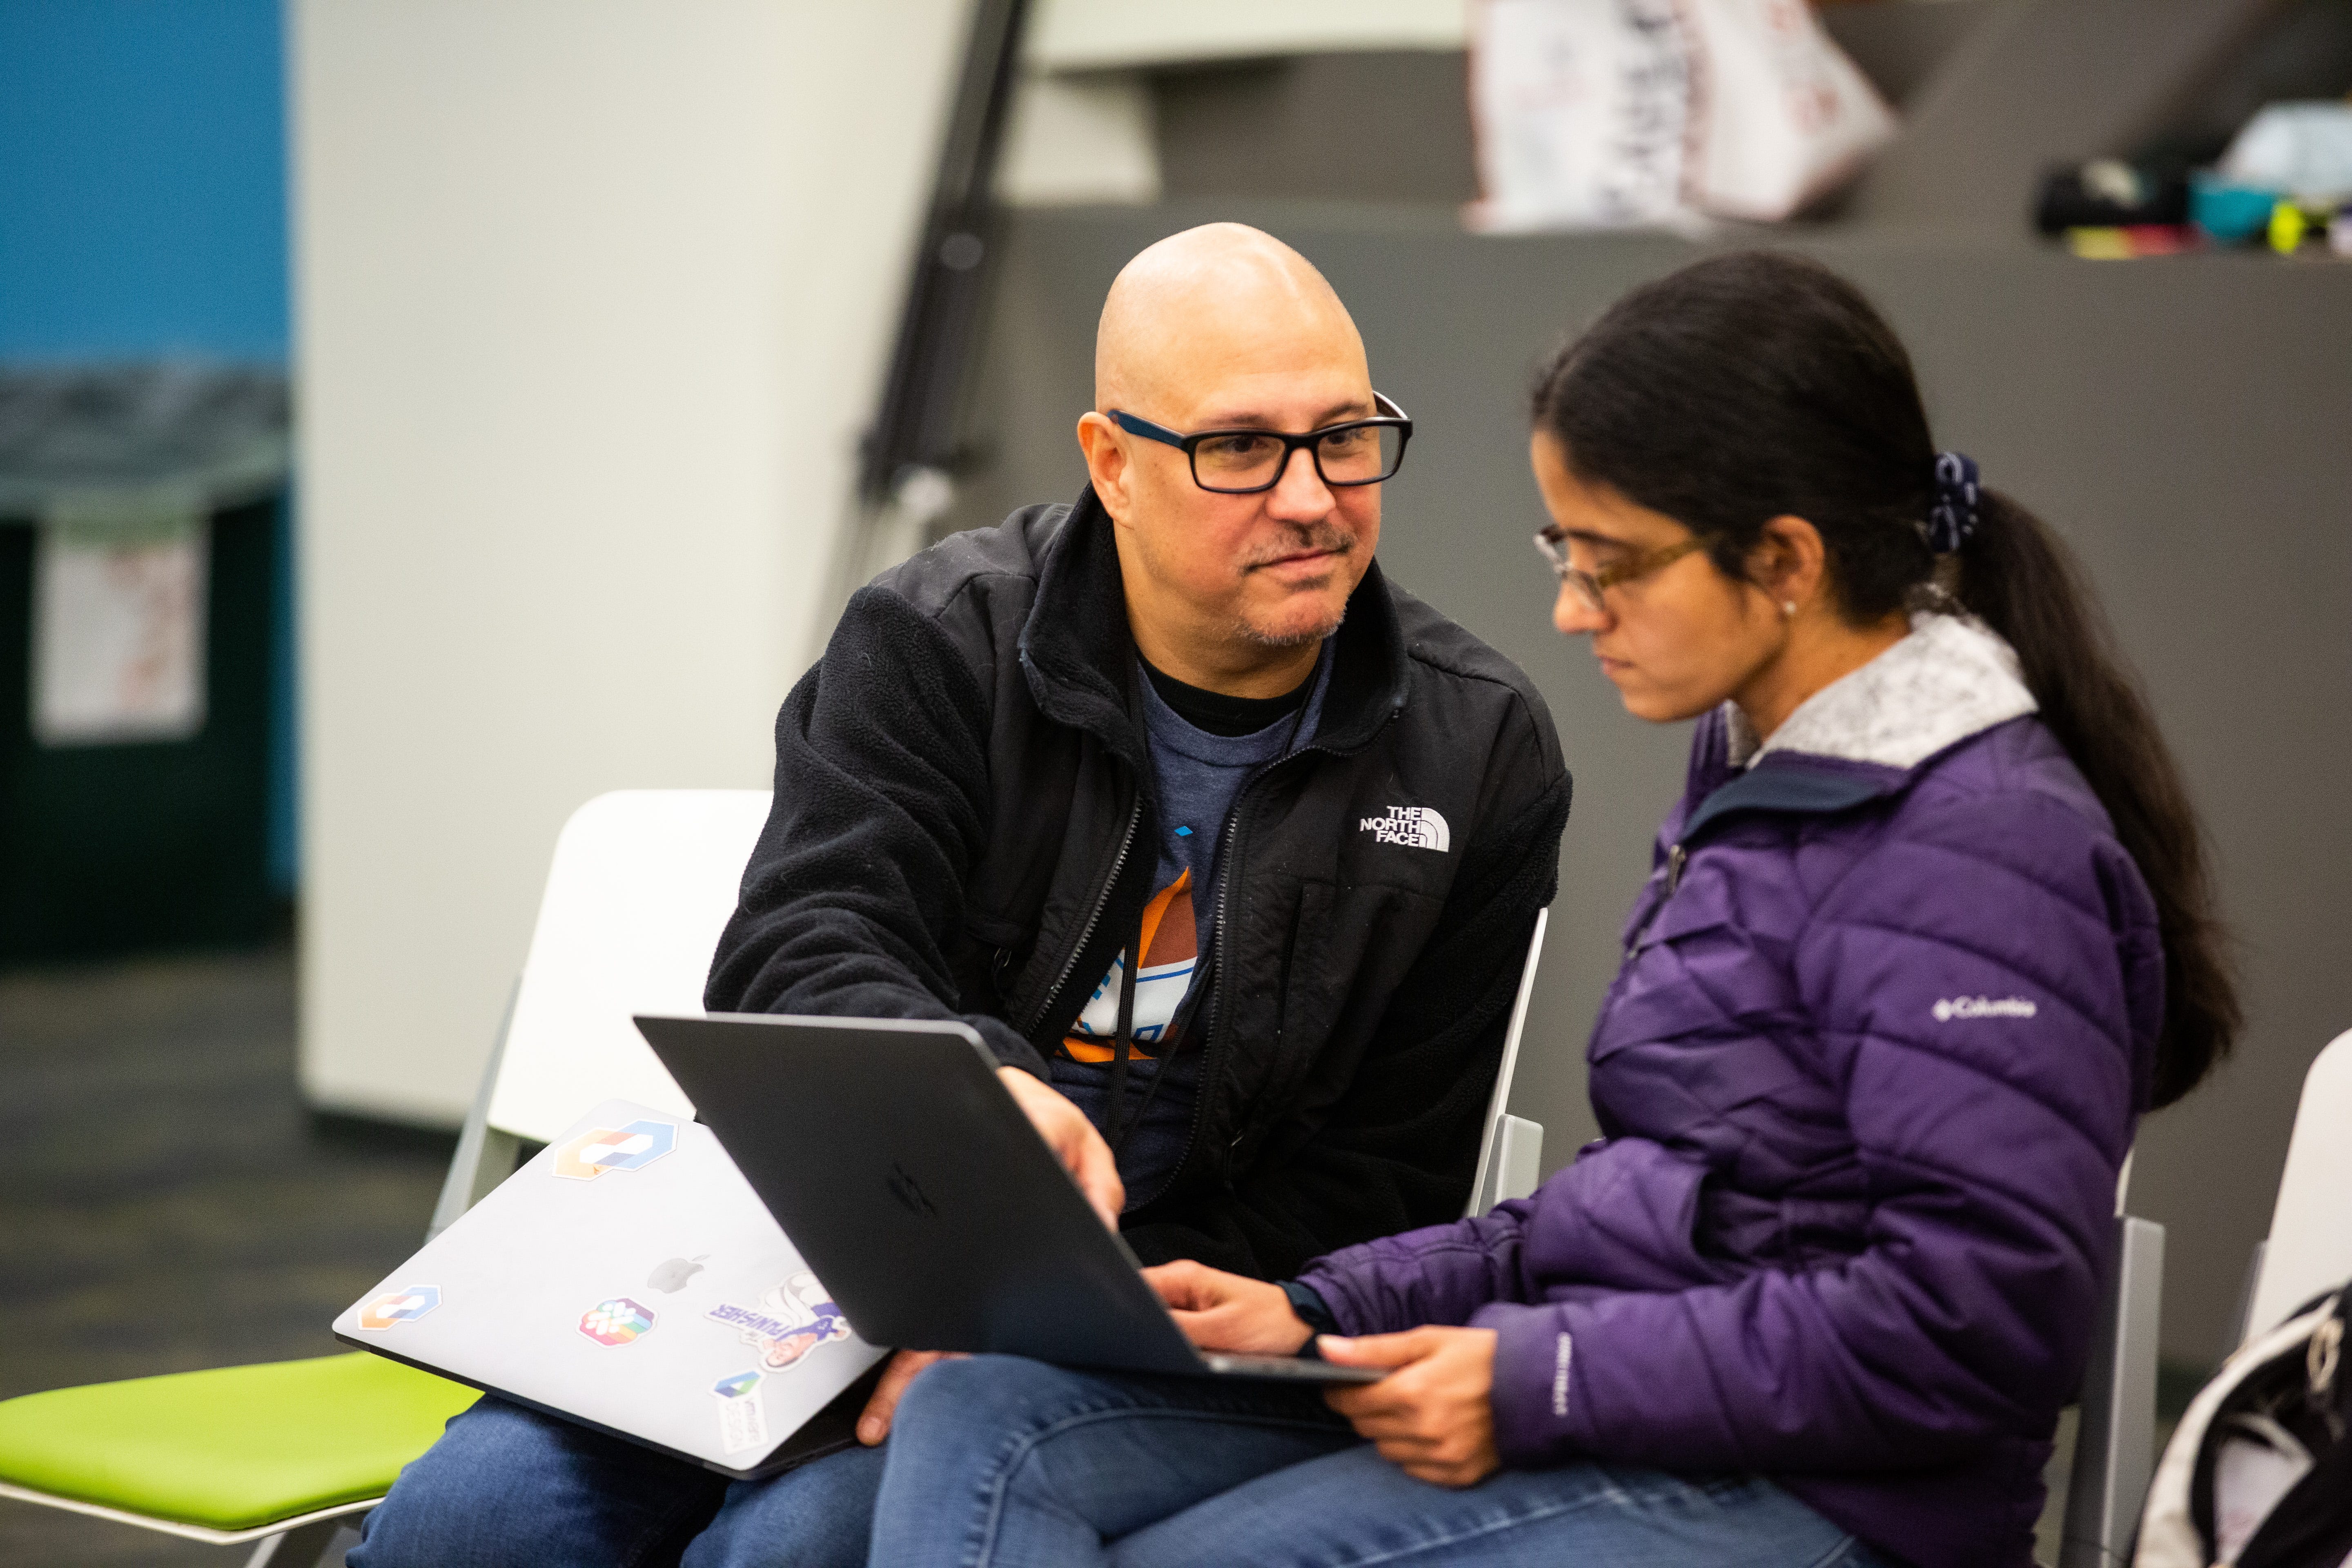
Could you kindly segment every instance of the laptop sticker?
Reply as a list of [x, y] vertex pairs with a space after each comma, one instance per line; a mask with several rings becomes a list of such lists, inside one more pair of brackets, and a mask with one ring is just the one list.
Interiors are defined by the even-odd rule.
[[612, 1347], [632, 1343], [653, 1328], [656, 1320], [654, 1311], [625, 1297], [604, 1300], [583, 1314], [578, 1325], [580, 1332], [602, 1345]]
[[711, 1390], [719, 1401], [722, 1447], [730, 1455], [749, 1449], [766, 1447], [769, 1442], [761, 1400], [758, 1390], [763, 1375], [754, 1369], [719, 1380]]
[[412, 1285], [384, 1292], [363, 1305], [359, 1311], [358, 1325], [362, 1330], [379, 1331], [387, 1330], [403, 1321], [412, 1321], [431, 1312], [441, 1304], [441, 1294], [436, 1286], [420, 1284]]
[[645, 1118], [617, 1129], [593, 1128], [574, 1136], [556, 1150], [551, 1171], [558, 1177], [589, 1182], [607, 1173], [639, 1170], [672, 1152], [677, 1142], [677, 1129], [673, 1123]]
[[771, 1371], [783, 1371], [799, 1363], [809, 1352], [824, 1344], [847, 1338], [851, 1331], [844, 1315], [813, 1272], [803, 1271], [763, 1293], [759, 1310], [728, 1301], [704, 1314], [709, 1320], [737, 1330], [741, 1342], [761, 1351], [762, 1365]]

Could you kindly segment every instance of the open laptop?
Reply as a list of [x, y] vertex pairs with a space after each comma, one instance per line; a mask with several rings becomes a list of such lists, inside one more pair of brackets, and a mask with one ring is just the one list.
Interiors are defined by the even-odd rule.
[[873, 1020], [757, 1015], [636, 1017], [636, 1024], [769, 1209], [830, 1286], [850, 1321], [871, 1342], [915, 1349], [1016, 1353], [1060, 1364], [1189, 1376], [1222, 1375], [1322, 1383], [1375, 1382], [1381, 1373], [1303, 1358], [1200, 1352], [1186, 1340], [1121, 1238], [1108, 1229], [1001, 1082], [977, 1033], [960, 1022]]
[[339, 1340], [741, 1479], [768, 1475], [846, 1446], [883, 1352], [860, 1337], [706, 1126], [617, 1099], [600, 1104], [333, 1321]]

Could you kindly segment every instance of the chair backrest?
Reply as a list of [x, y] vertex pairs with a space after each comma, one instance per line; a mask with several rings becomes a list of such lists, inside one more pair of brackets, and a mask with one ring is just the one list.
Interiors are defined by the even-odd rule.
[[2246, 1340], [2276, 1326], [2305, 1300], [2352, 1277], [2352, 1031], [2346, 1031], [2323, 1049], [2308, 1071], [2292, 1132], [2267, 1242], [2264, 1246], [2245, 1327]]
[[2116, 1243], [2078, 1405], [2076, 1443], [2069, 1477], [2058, 1561], [2059, 1568], [2122, 1568], [2127, 1562], [2155, 1461], [2156, 1401], [2165, 1232], [2161, 1225], [2126, 1215], [2119, 1184]]
[[700, 1012], [704, 984], [719, 932], [736, 906], [740, 878], [770, 805], [769, 792], [743, 790], [616, 791], [592, 799], [573, 813], [559, 837], [488, 1101], [488, 1128], [535, 1142], [547, 1142], [600, 1100], [616, 1097], [688, 1116], [692, 1107], [630, 1022], [636, 1012]]
[[1481, 1148], [1466, 1215], [1473, 1218], [1486, 1214], [1496, 1202], [1528, 1195], [1538, 1184], [1543, 1133], [1541, 1124], [1508, 1114], [1507, 1107], [1548, 924], [1549, 908], [1538, 912], [1507, 1026], [1504, 1051], [1487, 1110]]

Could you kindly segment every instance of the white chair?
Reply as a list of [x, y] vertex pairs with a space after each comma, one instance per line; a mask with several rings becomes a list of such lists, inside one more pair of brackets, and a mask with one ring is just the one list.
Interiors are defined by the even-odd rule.
[[2115, 1252], [2079, 1402], [2076, 1445], [2070, 1468], [2058, 1568], [2121, 1568], [2127, 1563], [2155, 1461], [2156, 1398], [2165, 1227], [2125, 1213], [2132, 1161], [2128, 1153], [2116, 1189]]
[[[2268, 1237], [2255, 1247], [2230, 1343], [2241, 1346], [2284, 1321], [2310, 1299], [2352, 1278], [2352, 1208], [2346, 1200], [2352, 1188], [2352, 1031], [2346, 1031], [2325, 1047], [2308, 1070], [2292, 1131]], [[2137, 1523], [2137, 1511], [2145, 1500], [2148, 1466], [2142, 1464], [2137, 1489], [2117, 1497], [2134, 1507], [2113, 1560], [2122, 1563]], [[2157, 1324], [2150, 1310], [2143, 1330], [2152, 1346]], [[2160, 1273], [2161, 1230], [2151, 1268]], [[2152, 1297], [2157, 1285], [2152, 1281], [2132, 1287]], [[2062, 1558], [2063, 1568], [2076, 1568], [2074, 1560]], [[2133, 1448], [2135, 1462], [2144, 1449]]]
[[544, 1143], [602, 1100], [618, 1097], [689, 1118], [694, 1109], [635, 1029], [635, 1013], [699, 1013], [704, 984], [719, 933], [736, 906], [740, 878], [770, 805], [770, 792], [745, 790], [614, 791], [579, 806], [560, 833], [532, 940], [433, 1218], [435, 1235], [513, 1173], [524, 1143]]
[[1466, 1217], [1484, 1215], [1499, 1202], [1529, 1195], [1538, 1184], [1544, 1130], [1538, 1122], [1509, 1114], [1507, 1105], [1548, 923], [1549, 908], [1538, 913], [1509, 1021], [1505, 1048], [1490, 1101]]
[[[2123, 1215], [2119, 1188], [2117, 1258], [2082, 1398], [2078, 1447], [2070, 1479], [2061, 1568], [2094, 1568], [2127, 1563], [2154, 1464], [2155, 1394], [2164, 1234], [2162, 1226]], [[2325, 1047], [2307, 1072], [2267, 1239], [2256, 1247], [2232, 1342], [2239, 1345], [2284, 1321], [2305, 1301], [2352, 1276], [2352, 1030]]]
[[2324, 1047], [2307, 1072], [2290, 1140], [2268, 1237], [2259, 1245], [2237, 1342], [2242, 1343], [2282, 1322], [2306, 1300], [2352, 1277], [2352, 1031], [2346, 1031]]
[[[0, 1494], [222, 1546], [257, 1542], [247, 1568], [308, 1568], [323, 1555], [338, 1563], [352, 1526], [471, 1393], [362, 1352], [311, 1362], [225, 1369], [21, 1396], [0, 1410]], [[434, 1215], [436, 1232], [513, 1170], [523, 1141], [543, 1142], [599, 1100], [617, 1095], [688, 1115], [691, 1109], [633, 1028], [632, 1010], [698, 1011], [709, 963], [770, 799], [763, 791], [629, 792], [598, 797], [577, 811], [560, 836], [530, 950]], [[161, 1475], [191, 1451], [202, 1457], [203, 1484], [154, 1485], [138, 1468], [144, 1456]], [[259, 1431], [226, 1440], [218, 1428], [223, 1402], [268, 1412]], [[302, 1456], [344, 1452], [325, 1481]], [[377, 1419], [400, 1421], [368, 1442], [353, 1438], [354, 1417], [362, 1428]], [[47, 1479], [69, 1469], [96, 1480], [65, 1486]], [[161, 1427], [152, 1413], [161, 1407], [177, 1419]]]

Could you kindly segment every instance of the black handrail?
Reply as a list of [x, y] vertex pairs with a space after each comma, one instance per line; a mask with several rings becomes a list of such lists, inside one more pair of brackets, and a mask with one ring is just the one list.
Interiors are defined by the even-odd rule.
[[862, 445], [859, 490], [867, 505], [880, 504], [909, 468], [951, 469], [956, 460], [955, 407], [975, 341], [988, 266], [996, 234], [993, 180], [1015, 79], [1028, 0], [976, 0], [971, 37], [947, 128], [936, 179], [878, 413]]

